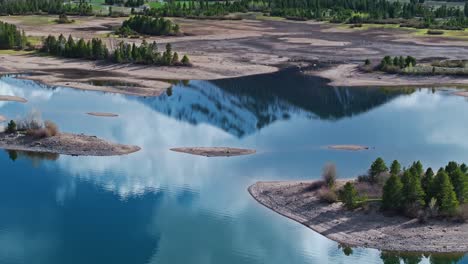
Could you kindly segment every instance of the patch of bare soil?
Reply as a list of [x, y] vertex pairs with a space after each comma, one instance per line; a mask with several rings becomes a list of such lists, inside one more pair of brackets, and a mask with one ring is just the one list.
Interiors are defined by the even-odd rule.
[[11, 150], [42, 152], [78, 156], [105, 156], [124, 155], [139, 151], [140, 147], [136, 146], [113, 143], [100, 139], [94, 136], [89, 136], [81, 134], [60, 133], [54, 136], [42, 138], [37, 138], [17, 133], [10, 134], [4, 133], [0, 133], [0, 148]]
[[[468, 59], [468, 46], [459, 46], [459, 41], [447, 38], [421, 38], [399, 29], [338, 30], [336, 25], [314, 22], [258, 20], [243, 19], [234, 21], [204, 20], [194, 20], [179, 18], [172, 19], [181, 26], [184, 36], [167, 36], [147, 37], [146, 41], [159, 43], [162, 51], [166, 43], [172, 43], [173, 49], [181, 55], [187, 54], [194, 66], [189, 68], [183, 67], [155, 67], [136, 65], [121, 65], [103, 64], [87, 61], [27, 55], [0, 55], [0, 73], [17, 73], [22, 72], [41, 73], [45, 76], [30, 77], [48, 84], [69, 86], [82, 89], [99, 90], [149, 96], [161, 94], [170, 85], [160, 80], [212, 80], [273, 72], [283, 67], [293, 65], [305, 66], [318, 62], [336, 64], [352, 64], [361, 63], [366, 59], [377, 60], [386, 55], [395, 56], [410, 54], [418, 59], [437, 56], [449, 59]], [[69, 24], [32, 24], [30, 19], [18, 17], [4, 17], [6, 21], [17, 25], [31, 35], [40, 36], [68, 34], [89, 39], [93, 37], [103, 38], [111, 46], [115, 46], [119, 41], [124, 40], [128, 42], [141, 43], [144, 39], [122, 39], [110, 34], [113, 28], [120, 25], [124, 18], [97, 18], [71, 17], [77, 23]], [[138, 87], [101, 87], [91, 86], [85, 77], [71, 80], [64, 77], [58, 69], [95, 72], [98, 78], [110, 76], [115, 79], [132, 82], [145, 81], [152, 82]], [[350, 85], [400, 85], [411, 84], [412, 77], [380, 79], [378, 76], [370, 78], [363, 76], [364, 81], [358, 79], [362, 76], [341, 73], [341, 67], [337, 78], [345, 79], [339, 84]], [[454, 83], [454, 78], [444, 77], [424, 81], [420, 78], [412, 83], [430, 84], [434, 81], [438, 84]]]
[[0, 95], [0, 101], [11, 101], [23, 103], [26, 103], [27, 101], [26, 99], [18, 96], [2, 95]]
[[370, 148], [368, 146], [356, 145], [330, 145], [326, 147], [329, 149], [338, 150], [354, 151], [367, 150]]
[[118, 117], [118, 115], [113, 113], [96, 112], [95, 112], [91, 112], [87, 113], [88, 115], [100, 117]]
[[169, 149], [172, 151], [186, 153], [194, 155], [198, 155], [208, 157], [229, 157], [234, 156], [254, 154], [257, 151], [250, 149], [244, 149], [224, 147], [183, 147], [181, 148], [175, 148]]
[[443, 252], [468, 252], [468, 224], [436, 220], [431, 220], [424, 224], [418, 223], [417, 219], [410, 219], [398, 216], [386, 216], [377, 210], [364, 211], [363, 209], [357, 209], [353, 211], [346, 210], [340, 202], [331, 204], [321, 202], [317, 194], [318, 189], [312, 189], [313, 181], [287, 181], [283, 182], [258, 182], [248, 188], [249, 193], [260, 203], [274, 211], [306, 226], [332, 240], [351, 246], [375, 248], [382, 250], [394, 251]]

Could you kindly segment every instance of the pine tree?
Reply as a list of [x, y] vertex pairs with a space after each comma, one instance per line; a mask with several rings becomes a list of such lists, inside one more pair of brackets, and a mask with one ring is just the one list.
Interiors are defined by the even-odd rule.
[[434, 173], [431, 167], [426, 170], [424, 177], [421, 180], [421, 184], [424, 191], [426, 195], [426, 200], [425, 198], [426, 203], [428, 203], [432, 197], [436, 196], [435, 195], [432, 191], [431, 188], [434, 177]]
[[406, 170], [403, 174], [402, 180], [403, 186], [402, 192], [403, 194], [404, 205], [408, 208], [414, 205], [421, 206], [425, 206], [425, 194], [423, 188], [422, 190], [421, 182], [418, 176], [414, 174], [411, 170]]
[[176, 52], [174, 52], [172, 59], [171, 65], [178, 65], [180, 63], [179, 60], [178, 53]]
[[344, 204], [346, 208], [351, 209], [352, 209], [356, 208], [358, 201], [358, 194], [354, 186], [355, 185], [350, 182], [347, 182], [340, 193], [340, 198]]
[[378, 175], [387, 171], [388, 171], [388, 169], [385, 163], [382, 158], [379, 157], [373, 162], [369, 170], [370, 181], [373, 183], [375, 183]]
[[187, 55], [184, 55], [181, 61], [181, 62], [184, 66], [188, 66], [190, 65], [190, 61]]
[[451, 174], [449, 178], [450, 178], [451, 182], [454, 187], [454, 189], [457, 199], [459, 203], [463, 203], [468, 200], [468, 176], [462, 172], [462, 171], [458, 166]]
[[401, 172], [401, 167], [400, 163], [396, 160], [394, 160], [391, 165], [390, 172], [393, 175], [399, 175]]
[[403, 199], [403, 185], [400, 179], [400, 177], [395, 174], [392, 174], [388, 180], [386, 182], [383, 188], [382, 205], [382, 209], [387, 210], [398, 210], [402, 209]]
[[441, 169], [437, 174], [434, 180], [433, 184], [435, 193], [435, 197], [437, 200], [437, 204], [441, 213], [447, 215], [454, 215], [459, 205], [454, 190], [454, 188], [447, 173]]

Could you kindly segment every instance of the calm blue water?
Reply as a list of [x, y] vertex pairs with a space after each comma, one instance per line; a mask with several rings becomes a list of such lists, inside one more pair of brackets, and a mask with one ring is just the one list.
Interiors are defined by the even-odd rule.
[[[312, 179], [320, 177], [322, 166], [328, 162], [336, 163], [341, 177], [354, 177], [365, 172], [372, 160], [381, 155], [387, 162], [396, 159], [407, 165], [419, 158], [425, 166], [439, 167], [451, 160], [468, 162], [467, 123], [468, 102], [465, 98], [453, 96], [449, 90], [442, 91], [401, 89], [396, 90], [326, 87], [322, 80], [287, 71], [274, 74], [210, 82], [196, 81], [176, 85], [164, 95], [156, 98], [142, 98], [42, 86], [32, 82], [5, 77], [0, 80], [0, 93], [28, 98], [29, 103], [0, 102], [0, 114], [14, 119], [33, 111], [41, 112], [43, 119], [55, 120], [62, 131], [95, 135], [113, 141], [141, 146], [141, 152], [121, 157], [81, 157], [59, 156], [36, 157], [22, 153], [0, 152], [0, 263], [135, 263], [383, 263], [394, 263], [398, 256], [369, 249], [354, 248], [352, 255], [346, 256], [336, 243], [257, 204], [245, 189], [258, 180]], [[255, 148], [259, 153], [249, 156], [225, 158], [207, 158], [172, 152], [168, 148], [185, 146], [225, 146]], [[468, 256], [434, 256], [430, 258], [410, 255], [399, 257], [406, 263], [468, 263]], [[327, 150], [322, 147], [329, 144], [363, 144], [373, 147], [371, 151], [353, 153]], [[119, 118], [102, 118], [85, 115], [90, 111], [118, 113]]]

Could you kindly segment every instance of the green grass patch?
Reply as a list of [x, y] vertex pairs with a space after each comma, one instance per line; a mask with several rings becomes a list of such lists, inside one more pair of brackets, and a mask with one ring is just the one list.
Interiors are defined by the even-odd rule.
[[10, 49], [6, 50], [0, 50], [0, 55], [22, 55], [31, 54], [35, 53], [35, 51], [31, 51], [17, 50], [13, 50]]
[[42, 37], [38, 36], [28, 36], [27, 38], [29, 43], [31, 43], [31, 45], [38, 45], [42, 43]]
[[[161, 2], [157, 1], [158, 2], [150, 2], [147, 4], [151, 7], [149, 8], [160, 8], [164, 6], [165, 4], [165, 2]], [[182, 5], [182, 2], [181, 3]]]

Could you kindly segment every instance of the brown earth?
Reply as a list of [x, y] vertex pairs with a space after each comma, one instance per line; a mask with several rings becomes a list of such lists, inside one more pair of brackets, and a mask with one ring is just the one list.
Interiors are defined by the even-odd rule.
[[[366, 247], [389, 251], [436, 252], [468, 252], [468, 223], [459, 223], [431, 219], [426, 224], [420, 224], [417, 219], [411, 219], [399, 216], [386, 216], [377, 210], [366, 211], [359, 209], [352, 211], [346, 210], [340, 202], [330, 204], [321, 202], [317, 194], [318, 189], [312, 189], [313, 181], [285, 181], [283, 182], [258, 182], [249, 187], [248, 191], [258, 202], [278, 213], [300, 223], [325, 236], [330, 239], [349, 246]], [[338, 184], [344, 184], [343, 180]]]
[[[164, 44], [170, 42], [179, 54], [188, 54], [194, 66], [190, 68], [180, 67], [158, 67], [127, 65], [112, 65], [79, 60], [61, 59], [31, 55], [1, 55], [0, 73], [25, 72], [40, 73], [40, 75], [32, 77], [49, 84], [62, 85], [85, 89], [103, 90], [144, 95], [158, 95], [171, 85], [160, 80], [185, 80], [200, 79], [209, 80], [272, 72], [289, 65], [302, 66], [316, 65], [309, 73], [316, 74], [320, 66], [361, 63], [367, 58], [376, 60], [386, 55], [411, 55], [419, 59], [437, 56], [452, 59], [468, 59], [468, 42], [444, 37], [416, 36], [403, 29], [379, 28], [360, 30], [345, 29], [341, 26], [310, 21], [304, 22], [243, 19], [234, 21], [174, 19], [180, 25], [185, 36], [161, 37], [150, 37], [146, 40], [161, 43], [160, 49], [164, 49]], [[105, 38], [110, 45], [116, 45], [120, 39], [108, 34], [121, 23], [124, 18], [102, 18], [70, 17], [78, 22], [71, 24], [33, 24], [21, 17], [2, 17], [2, 20], [16, 24], [29, 35], [40, 36], [63, 33], [85, 38], [98, 37]], [[359, 78], [342, 72], [343, 68], [336, 72], [331, 72], [327, 77], [336, 73], [348, 82], [338, 82], [334, 84], [348, 84], [352, 78], [352, 85], [382, 85], [391, 82], [403, 85], [409, 80], [391, 77], [388, 81], [382, 80], [377, 76], [371, 76], [360, 84]], [[140, 88], [128, 87], [113, 90], [109, 87], [89, 87], [89, 81], [93, 78], [106, 78], [110, 76], [118, 80], [132, 82], [149, 81]], [[72, 81], [63, 74], [63, 70], [84, 72], [84, 77]], [[411, 83], [423, 84], [432, 83], [438, 80], [421, 78]], [[444, 77], [438, 83], [452, 83], [454, 78]], [[142, 42], [141, 38], [125, 40], [131, 42]], [[255, 16], [245, 15], [248, 19]]]

